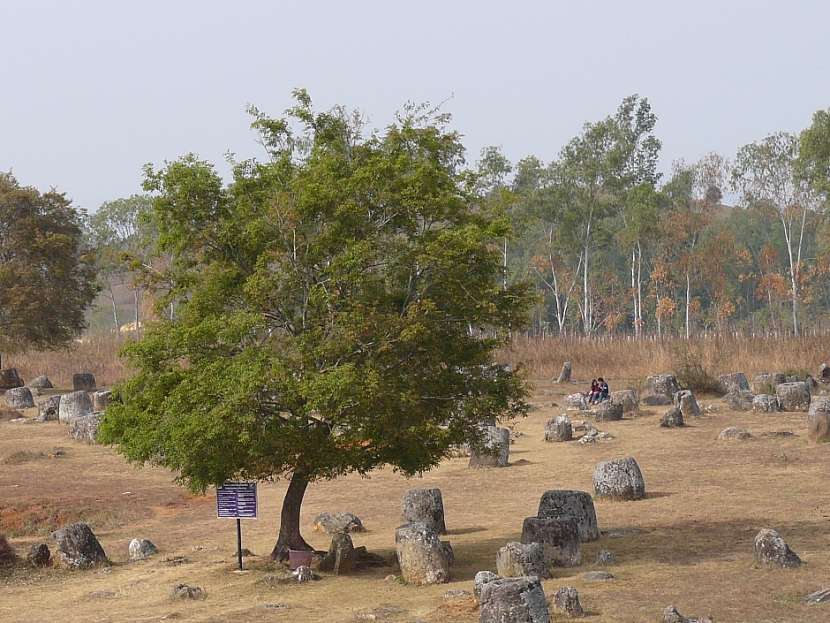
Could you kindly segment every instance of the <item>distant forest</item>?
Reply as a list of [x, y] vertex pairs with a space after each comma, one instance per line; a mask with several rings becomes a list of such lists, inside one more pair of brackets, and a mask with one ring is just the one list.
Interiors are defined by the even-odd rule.
[[[512, 163], [497, 146], [483, 149], [477, 161], [463, 164], [479, 210], [510, 221], [514, 234], [499, 242], [503, 256], [505, 286], [524, 280], [533, 283], [538, 295], [527, 332], [534, 335], [595, 336], [599, 335], [668, 336], [689, 337], [703, 333], [797, 334], [830, 330], [830, 223], [827, 217], [830, 151], [830, 113], [820, 110], [801, 134], [776, 133], [740, 148], [736, 154], [708, 154], [697, 162], [676, 161], [665, 176], [658, 171], [661, 148], [656, 115], [646, 98], [635, 95], [625, 98], [614, 114], [588, 124], [560, 150], [557, 159], [547, 162], [531, 155]], [[154, 233], [149, 225], [152, 196], [143, 195], [107, 202], [87, 220], [88, 237], [97, 254], [101, 292], [89, 316], [91, 331], [102, 331], [142, 322], [154, 313], [175, 314], [175, 309], [154, 310], [152, 293], [162, 287], [166, 259], [155, 254]]]

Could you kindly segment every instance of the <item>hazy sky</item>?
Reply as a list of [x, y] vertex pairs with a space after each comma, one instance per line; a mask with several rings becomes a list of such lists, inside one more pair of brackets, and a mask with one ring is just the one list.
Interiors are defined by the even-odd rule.
[[547, 1], [312, 1], [74, 1], [0, 0], [0, 170], [12, 170], [22, 183], [66, 191], [78, 206], [93, 209], [105, 200], [138, 192], [144, 162], [159, 163], [190, 151], [220, 163], [228, 149], [244, 157], [259, 154], [244, 107], [250, 102], [275, 115], [288, 107], [292, 88], [305, 86], [320, 109], [340, 103], [365, 111], [373, 125], [383, 126], [407, 100], [446, 102], [473, 162], [484, 145], [500, 145], [513, 160], [531, 153], [549, 161], [585, 121], [611, 114], [623, 97], [634, 92], [648, 97], [659, 118], [657, 131], [664, 143], [662, 167], [681, 157], [692, 161], [712, 149], [731, 156], [739, 146], [777, 130], [797, 131], [807, 125], [814, 110], [830, 107], [830, 3], [822, 1]]

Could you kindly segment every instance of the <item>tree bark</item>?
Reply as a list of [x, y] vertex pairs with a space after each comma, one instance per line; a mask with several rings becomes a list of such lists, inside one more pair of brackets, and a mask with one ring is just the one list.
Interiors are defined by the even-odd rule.
[[288, 549], [310, 551], [314, 550], [302, 537], [300, 529], [300, 514], [302, 502], [309, 483], [308, 477], [302, 472], [297, 471], [292, 475], [289, 486], [285, 494], [282, 505], [280, 526], [277, 540], [271, 554], [271, 559], [281, 561], [288, 559]]
[[685, 336], [686, 340], [690, 340], [690, 276], [688, 268], [686, 271], [686, 290], [685, 313]]

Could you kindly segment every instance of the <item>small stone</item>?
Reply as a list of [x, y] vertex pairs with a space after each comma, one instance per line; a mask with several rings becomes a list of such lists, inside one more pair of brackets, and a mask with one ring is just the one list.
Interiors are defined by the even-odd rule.
[[0, 533], [0, 566], [6, 566], [15, 564], [17, 561], [17, 557], [14, 549], [5, 536]]
[[580, 540], [586, 542], [598, 539], [600, 535], [594, 503], [589, 493], [581, 491], [567, 490], [550, 490], [543, 493], [538, 508], [537, 516], [541, 518], [573, 518], [577, 523]]
[[483, 585], [480, 596], [480, 608], [479, 623], [549, 623], [550, 617], [544, 592], [539, 577], [526, 577], [524, 578], [502, 578], [491, 581]]
[[303, 583], [311, 581], [317, 579], [317, 578], [310, 567], [303, 565], [296, 568], [293, 573], [294, 577], [298, 583]]
[[78, 391], [93, 392], [96, 388], [95, 376], [91, 373], [86, 372], [84, 373], [77, 373], [73, 375], [73, 390], [77, 392]]
[[444, 593], [442, 597], [446, 600], [463, 599], [473, 597], [473, 595], [470, 591], [462, 589], [454, 589]]
[[701, 414], [701, 409], [693, 393], [688, 390], [681, 390], [674, 395], [674, 405], [679, 408], [684, 419], [688, 419], [694, 417], [699, 417]]
[[614, 554], [610, 551], [606, 549], [601, 549], [598, 553], [596, 563], [602, 565], [612, 565], [616, 563], [616, 558]]
[[615, 576], [609, 572], [605, 571], [590, 571], [582, 574], [581, 576], [584, 581], [588, 582], [607, 581], [615, 579]]
[[809, 386], [806, 382], [788, 382], [776, 385], [776, 394], [780, 407], [782, 411], [808, 411], [811, 400], [811, 394]]
[[430, 489], [411, 489], [406, 492], [402, 500], [402, 516], [404, 524], [415, 523], [423, 523], [427, 528], [441, 534], [447, 533], [442, 496], [439, 488]]
[[32, 567], [47, 567], [51, 562], [51, 553], [47, 543], [39, 543], [31, 546], [27, 556], [27, 560]]
[[742, 441], [751, 439], [752, 435], [747, 430], [737, 427], [728, 427], [720, 432], [718, 436], [718, 440], [722, 440], [729, 441], [738, 440]]
[[600, 497], [624, 500], [637, 500], [645, 497], [645, 482], [636, 460], [631, 457], [600, 462], [594, 469], [593, 480], [595, 494]]
[[6, 390], [5, 397], [6, 402], [9, 407], [15, 409], [25, 409], [35, 407], [33, 396], [31, 390], [27, 387], [19, 387]]
[[690, 618], [682, 616], [675, 607], [670, 605], [663, 612], [663, 616], [662, 623], [713, 623], [711, 619], [707, 617], [699, 618]]
[[830, 397], [826, 396], [814, 396], [811, 400], [807, 418], [808, 439], [814, 443], [830, 441]]
[[500, 579], [500, 578], [497, 574], [490, 571], [478, 571], [474, 578], [474, 595], [477, 600], [479, 600], [482, 587], [489, 582]]
[[577, 522], [573, 517], [549, 518], [527, 517], [523, 522], [521, 540], [522, 544], [539, 543], [543, 546], [545, 563], [549, 566], [566, 567], [578, 566], [581, 561], [581, 544]]
[[322, 512], [316, 516], [313, 522], [313, 530], [318, 531], [322, 531], [328, 534], [365, 532], [365, 529], [360, 518], [353, 514], [348, 512], [340, 512], [333, 514], [326, 512]]
[[762, 529], [756, 536], [754, 542], [754, 558], [757, 563], [769, 567], [788, 568], [792, 568], [800, 566], [801, 560], [797, 554], [791, 550], [787, 544], [778, 532], [772, 529]]
[[98, 412], [105, 411], [111, 400], [112, 392], [109, 390], [94, 391], [91, 395], [93, 406], [93, 411]]
[[541, 543], [532, 543], [524, 544], [512, 542], [499, 549], [496, 560], [497, 574], [502, 577], [513, 577], [536, 576], [543, 578], [549, 577], [548, 565], [546, 563], [544, 549]]
[[804, 600], [807, 603], [813, 604], [822, 603], [830, 601], [830, 588], [824, 588], [826, 589], [821, 589], [810, 594], [805, 597]]
[[639, 411], [639, 398], [636, 390], [627, 389], [614, 391], [609, 394], [609, 401], [613, 404], [622, 406], [624, 413], [633, 413]]
[[544, 437], [547, 442], [561, 442], [570, 441], [573, 437], [573, 431], [570, 419], [567, 416], [561, 415], [549, 420], [545, 425]]
[[393, 574], [389, 574], [391, 575], [387, 575], [384, 579], [385, 582], [394, 582], [398, 581], [398, 576], [397, 576]]
[[757, 394], [753, 399], [752, 409], [756, 412], [762, 412], [766, 413], [779, 411], [779, 404], [776, 396], [767, 394]]
[[747, 379], [744, 373], [738, 372], [719, 376], [719, 387], [721, 392], [725, 394], [729, 393], [745, 391], [749, 391], [750, 387]]
[[507, 467], [509, 459], [510, 433], [509, 429], [500, 427], [490, 426], [485, 428], [483, 443], [480, 448], [472, 447], [469, 467], [475, 468], [484, 467]]
[[144, 560], [158, 553], [158, 550], [152, 542], [146, 539], [136, 539], [131, 540], [128, 547], [129, 553], [129, 559], [132, 561]]
[[560, 384], [570, 382], [572, 373], [572, 362], [566, 361], [563, 365], [562, 369], [556, 383]]
[[553, 611], [564, 615], [570, 618], [578, 618], [584, 616], [584, 611], [580, 603], [578, 591], [572, 587], [562, 587], [557, 590], [553, 597], [552, 601]]
[[55, 421], [59, 420], [59, 407], [61, 399], [61, 395], [54, 395], [46, 398], [38, 403], [38, 415], [36, 419], [38, 422]]
[[603, 421], [617, 421], [623, 419], [623, 407], [621, 404], [613, 403], [609, 400], [606, 400], [595, 406], [592, 410], [598, 422]]
[[583, 393], [575, 393], [567, 396], [564, 399], [567, 410], [575, 410], [584, 411], [588, 410], [588, 404], [587, 399]]
[[59, 420], [63, 423], [67, 423], [74, 418], [87, 416], [93, 414], [92, 403], [88, 393], [84, 391], [76, 391], [70, 393], [64, 394], [60, 397], [59, 408]]
[[175, 600], [202, 600], [207, 597], [207, 593], [202, 587], [189, 585], [183, 583], [175, 585], [171, 592], [171, 598]]
[[69, 420], [69, 435], [73, 439], [87, 443], [95, 443], [97, 438], [98, 431], [103, 415], [102, 413], [92, 413], [92, 414], [80, 417], [74, 417]]
[[52, 533], [52, 538], [57, 541], [61, 562], [71, 569], [83, 569], [102, 564], [109, 564], [106, 554], [92, 531], [86, 523], [75, 523], [64, 527]]
[[357, 562], [357, 555], [351, 537], [344, 532], [334, 534], [329, 549], [327, 553], [320, 563], [320, 570], [333, 572], [336, 575], [344, 575], [352, 572]]
[[660, 426], [666, 428], [685, 427], [685, 422], [680, 407], [676, 406], [669, 409], [662, 417], [660, 421]]
[[408, 583], [418, 585], [444, 583], [449, 581], [450, 575], [449, 569], [450, 563], [447, 550], [439, 539], [438, 534], [423, 523], [412, 523], [398, 528], [396, 532], [396, 549], [398, 562], [403, 580]]
[[49, 389], [53, 388], [53, 385], [49, 378], [45, 375], [40, 375], [31, 380], [28, 384], [28, 387], [38, 389]]

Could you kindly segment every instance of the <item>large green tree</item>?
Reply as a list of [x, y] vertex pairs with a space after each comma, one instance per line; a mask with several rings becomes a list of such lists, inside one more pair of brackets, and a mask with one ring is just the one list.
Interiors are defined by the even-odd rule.
[[300, 531], [300, 508], [309, 483], [389, 464], [407, 476], [435, 466], [455, 443], [480, 438], [481, 424], [493, 416], [515, 416], [526, 412], [524, 381], [514, 371], [492, 364], [493, 352], [509, 328], [523, 322], [529, 296], [525, 284], [503, 286], [500, 243], [508, 232], [507, 220], [476, 210], [475, 182], [463, 168], [463, 148], [456, 133], [447, 129], [445, 117], [410, 108], [383, 132], [363, 135], [360, 120], [340, 109], [316, 113], [306, 92], [298, 91], [296, 106], [282, 119], [251, 111], [269, 160], [236, 163], [232, 184], [225, 187], [211, 165], [189, 156], [147, 173], [146, 188], [155, 194], [153, 213], [162, 249], [175, 258], [170, 267], [171, 295], [181, 300], [175, 320], [161, 320], [125, 352], [137, 374], [120, 385], [101, 425], [101, 440], [116, 444], [131, 461], [168, 466], [196, 492], [230, 479], [289, 478], [273, 558], [284, 558], [288, 550], [309, 548]]
[[93, 254], [85, 248], [81, 216], [64, 195], [53, 190], [43, 193], [34, 188], [22, 186], [10, 173], [0, 173], [0, 349], [7, 351], [25, 347], [49, 348], [63, 346], [80, 333], [85, 326], [84, 312], [97, 293]]

